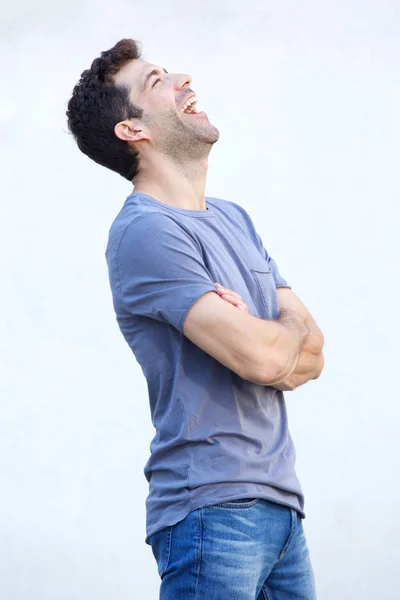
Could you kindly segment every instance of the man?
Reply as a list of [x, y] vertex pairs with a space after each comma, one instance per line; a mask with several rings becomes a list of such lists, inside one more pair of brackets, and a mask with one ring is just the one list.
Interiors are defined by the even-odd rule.
[[205, 196], [208, 155], [219, 134], [204, 112], [198, 112], [190, 75], [174, 74], [142, 60], [135, 40], [121, 40], [111, 49], [102, 53], [82, 75], [68, 104], [68, 125], [82, 151], [95, 161], [121, 174], [135, 185], [110, 229], [106, 254], [117, 321], [147, 380], [152, 419], [156, 432], [145, 471], [150, 490], [147, 502], [147, 542], [151, 545], [161, 578], [160, 600], [257, 600], [315, 599], [312, 568], [302, 526], [304, 498], [294, 470], [295, 454], [288, 428], [283, 390], [291, 390], [319, 376], [323, 366], [323, 336], [311, 316], [280, 274], [277, 265], [265, 249], [246, 210], [234, 203]]

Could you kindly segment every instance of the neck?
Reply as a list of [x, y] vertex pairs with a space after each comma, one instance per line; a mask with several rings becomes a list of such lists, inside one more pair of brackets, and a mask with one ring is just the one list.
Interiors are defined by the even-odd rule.
[[192, 210], [206, 210], [205, 193], [206, 178], [208, 165], [208, 157], [182, 161], [172, 161], [167, 157], [159, 155], [141, 157], [140, 162], [139, 172], [133, 181], [135, 192], [141, 192], [151, 196], [160, 201], [174, 207]]

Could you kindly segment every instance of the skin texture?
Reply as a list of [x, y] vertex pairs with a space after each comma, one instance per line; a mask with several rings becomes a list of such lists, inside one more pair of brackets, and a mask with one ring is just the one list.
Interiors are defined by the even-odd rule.
[[261, 319], [249, 314], [247, 310], [238, 310], [236, 304], [223, 299], [218, 293], [211, 291], [201, 296], [188, 311], [183, 324], [183, 333], [197, 346], [244, 379], [260, 385], [269, 385], [282, 380], [293, 372], [295, 367], [303, 340], [307, 333], [302, 318], [290, 319], [288, 327], [277, 321]]
[[291, 289], [287, 288], [279, 288], [277, 291], [280, 309], [282, 311], [291, 310], [303, 317], [308, 334], [304, 340], [300, 355], [295, 369], [291, 375], [280, 382], [275, 387], [284, 391], [291, 391], [313, 379], [317, 379], [321, 374], [324, 364], [323, 348], [324, 344], [324, 338], [322, 333], [309, 311]]
[[[212, 125], [204, 112], [190, 116], [182, 112], [183, 105], [195, 93], [191, 87], [192, 76], [185, 74], [166, 73], [162, 68], [141, 60], [133, 60], [124, 66], [115, 77], [115, 84], [129, 88], [131, 101], [144, 110], [142, 119], [126, 119], [115, 126], [115, 135], [130, 144], [138, 151], [140, 159], [139, 171], [133, 182], [136, 192], [146, 193], [170, 205], [180, 208], [201, 210], [206, 208], [204, 195], [209, 152], [219, 137], [218, 129]], [[147, 80], [145, 76], [153, 73]]]
[[[132, 182], [136, 192], [145, 193], [170, 206], [192, 210], [206, 210], [205, 191], [209, 152], [219, 137], [219, 132], [210, 122], [205, 113], [185, 114], [181, 108], [194, 93], [191, 75], [168, 73], [161, 67], [138, 59], [128, 62], [114, 77], [114, 84], [127, 88], [131, 102], [143, 110], [142, 117], [125, 119], [115, 125], [114, 134], [139, 154], [139, 169]], [[206, 294], [196, 302], [187, 315], [183, 329], [184, 334], [202, 349], [244, 378], [262, 385], [274, 385], [288, 391], [317, 376], [320, 358], [314, 321], [294, 295], [279, 295], [283, 318], [276, 321], [268, 321], [252, 317], [241, 299], [232, 291], [228, 294], [220, 292]], [[234, 308], [241, 311], [240, 319]]]
[[[321, 374], [324, 364], [323, 350], [324, 338], [314, 319], [304, 305], [289, 288], [278, 288], [277, 293], [281, 312], [289, 311], [293, 311], [303, 318], [308, 331], [308, 333], [303, 342], [299, 356], [294, 369], [289, 375], [274, 383], [274, 387], [283, 391], [291, 391], [313, 379], [317, 379]], [[220, 284], [216, 282], [218, 295], [225, 301], [230, 303], [241, 311], [248, 312], [248, 307], [242, 300], [241, 296], [232, 290], [225, 288]]]

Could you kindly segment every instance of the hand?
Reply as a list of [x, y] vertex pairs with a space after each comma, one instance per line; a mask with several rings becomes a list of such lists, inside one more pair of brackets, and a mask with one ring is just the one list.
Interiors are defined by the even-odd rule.
[[248, 312], [248, 308], [247, 304], [245, 304], [240, 296], [232, 290], [225, 288], [218, 283], [216, 283], [217, 288], [217, 292], [221, 298], [237, 307], [239, 309], [243, 311]]

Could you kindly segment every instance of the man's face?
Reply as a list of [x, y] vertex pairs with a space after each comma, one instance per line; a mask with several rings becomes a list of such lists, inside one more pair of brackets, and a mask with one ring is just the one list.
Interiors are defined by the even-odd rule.
[[209, 121], [205, 112], [196, 112], [196, 96], [190, 88], [191, 79], [189, 75], [167, 73], [165, 69], [140, 60], [133, 60], [122, 68], [115, 77], [115, 85], [123, 85], [129, 89], [131, 102], [143, 109], [144, 113], [141, 121], [154, 146], [166, 152], [189, 151], [202, 144], [211, 145], [218, 140], [219, 132]]

